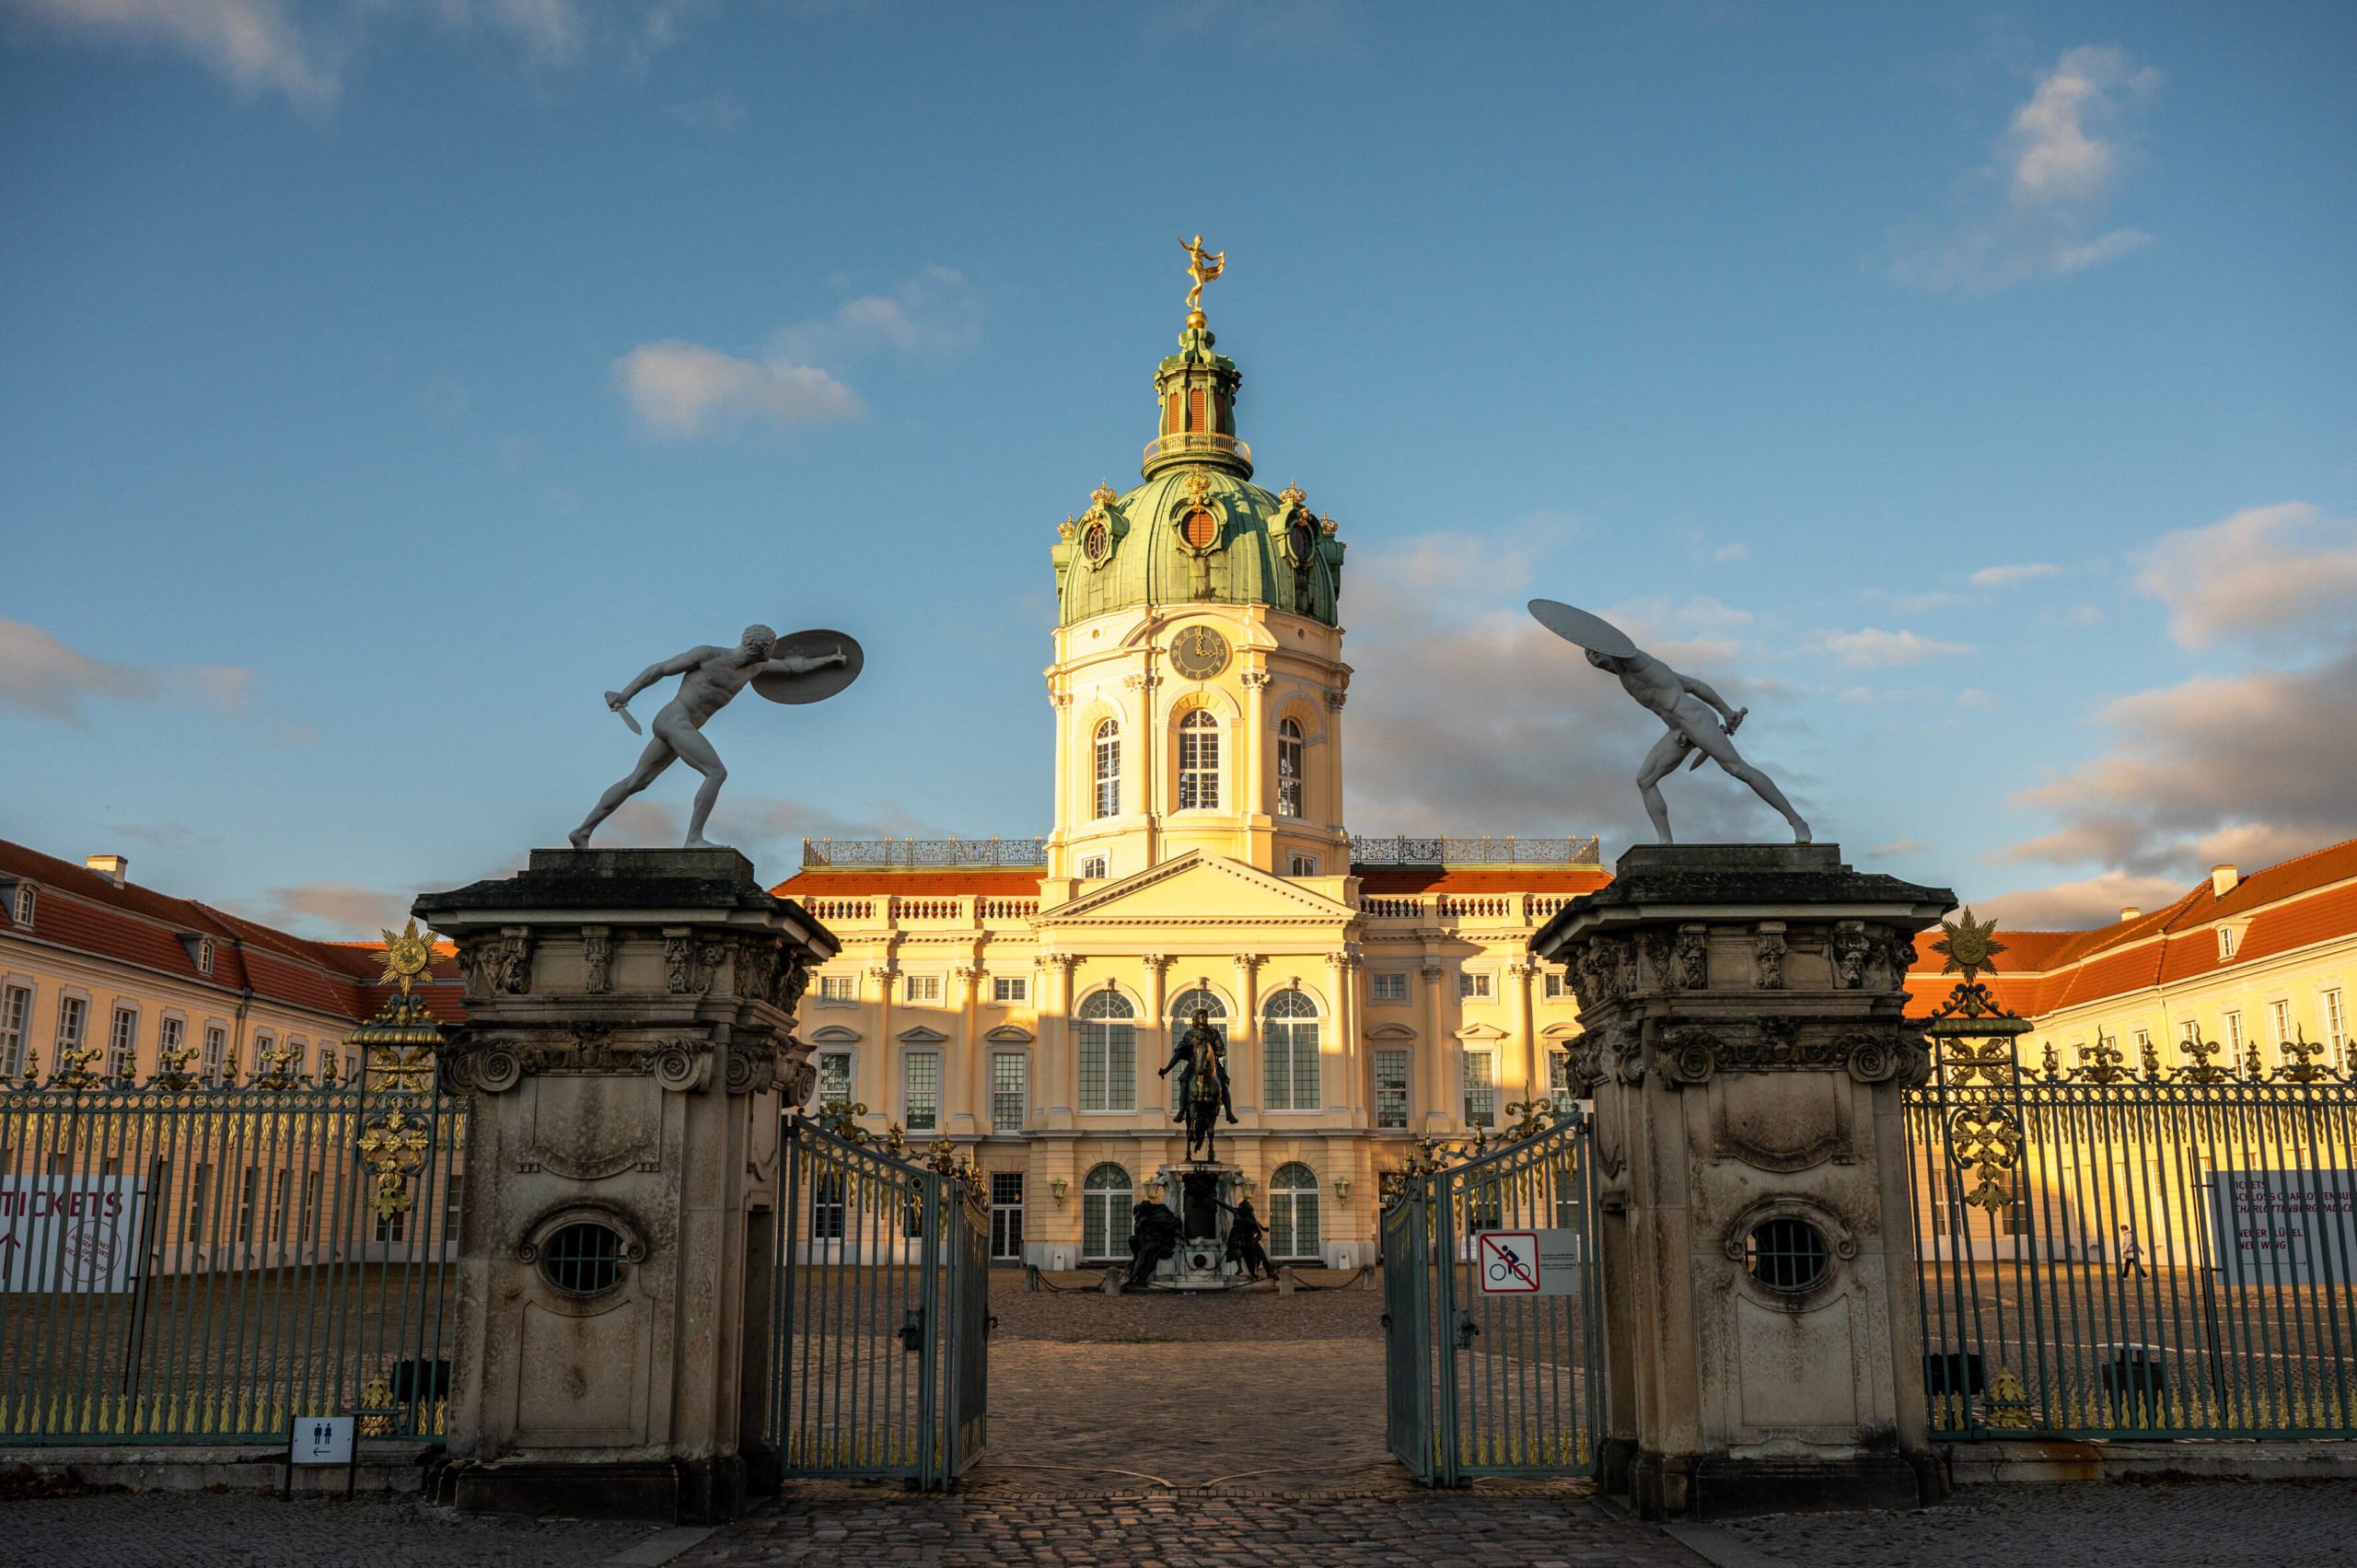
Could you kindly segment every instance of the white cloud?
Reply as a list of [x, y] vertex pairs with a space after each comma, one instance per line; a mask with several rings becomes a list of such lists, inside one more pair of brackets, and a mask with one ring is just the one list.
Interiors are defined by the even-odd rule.
[[256, 917], [264, 923], [332, 939], [369, 939], [386, 929], [401, 930], [415, 893], [379, 889], [351, 883], [322, 881], [270, 889]]
[[1971, 573], [1968, 580], [1974, 587], [1987, 588], [2010, 587], [2061, 573], [2061, 566], [2045, 563], [2022, 563], [1992, 565]]
[[1871, 627], [1853, 632], [1830, 632], [1821, 634], [1817, 646], [1850, 667], [1868, 668], [1912, 665], [1932, 657], [1958, 655], [1975, 651], [1970, 645], [1928, 638], [1909, 630], [1891, 631]]
[[372, 27], [424, 20], [454, 32], [500, 35], [519, 48], [531, 65], [548, 69], [577, 64], [597, 49], [635, 66], [676, 40], [684, 12], [706, 7], [697, 0], [0, 0], [0, 6], [34, 17], [63, 34], [94, 41], [172, 48], [226, 80], [244, 96], [273, 91], [301, 108], [322, 110], [336, 100], [345, 70]]
[[980, 313], [976, 296], [962, 274], [949, 268], [930, 266], [889, 294], [862, 296], [847, 301], [826, 319], [790, 327], [777, 334], [774, 351], [759, 358], [741, 357], [706, 345], [675, 339], [640, 345], [615, 362], [612, 373], [644, 431], [661, 436], [689, 440], [730, 425], [756, 420], [782, 426], [840, 421], [863, 415], [866, 409], [856, 394], [819, 362], [840, 364], [884, 349], [912, 358], [940, 359], [972, 351], [981, 343]]
[[[1615, 679], [1586, 666], [1576, 648], [1537, 625], [1519, 602], [1537, 583], [1517, 528], [1509, 546], [1475, 534], [1434, 534], [1354, 556], [1348, 604], [1354, 679], [1348, 719], [1348, 818], [1356, 832], [1601, 834], [1608, 848], [1652, 836], [1632, 781], [1643, 754], [1663, 733], [1660, 724], [1629, 699]], [[1602, 610], [1651, 651], [1706, 678], [1738, 704], [1759, 689], [1711, 663], [1750, 623], [1749, 614], [1708, 598], [1638, 601]], [[1758, 838], [1776, 821], [1747, 791], [1709, 769], [1665, 785], [1679, 836], [1702, 842]], [[1801, 780], [1777, 774], [1797, 799]], [[1776, 773], [1773, 757], [1755, 758]]]
[[1877, 856], [1885, 855], [1911, 854], [1924, 853], [1928, 846], [1911, 837], [1904, 837], [1895, 842], [1875, 846], [1868, 852]]
[[[937, 826], [912, 817], [888, 797], [870, 801], [863, 815], [849, 816], [796, 799], [751, 794], [737, 795], [725, 789], [706, 827], [709, 839], [741, 849], [752, 859], [766, 885], [784, 878], [799, 867], [802, 838], [865, 839], [933, 835]], [[601, 845], [673, 848], [682, 842], [692, 785], [658, 799], [643, 794], [627, 801], [600, 827], [594, 842]]]
[[272, 90], [300, 105], [318, 108], [334, 99], [341, 62], [325, 41], [308, 36], [295, 22], [283, 0], [4, 0], [6, 5], [48, 22], [62, 32], [176, 48], [226, 79], [243, 94]]
[[2040, 275], [2071, 273], [2118, 258], [2152, 242], [2151, 235], [2128, 226], [2098, 231], [2105, 208], [2120, 183], [2133, 126], [2161, 82], [2160, 74], [2111, 47], [2082, 47], [2067, 51], [2036, 83], [2029, 99], [2016, 110], [1991, 161], [1968, 183], [1964, 221], [1945, 233], [1913, 232], [1896, 240], [1887, 271], [1898, 281], [1931, 289], [1992, 290]]
[[[1968, 596], [1948, 590], [1930, 590], [1920, 592], [1887, 595], [1891, 609], [1898, 613], [1909, 614], [1956, 607], [1973, 602]], [[1876, 589], [1869, 597], [1884, 597]]]
[[2134, 907], [2149, 912], [2175, 902], [2191, 885], [2187, 881], [2110, 870], [2088, 878], [2061, 882], [2041, 888], [2016, 889], [1971, 900], [1976, 913], [2015, 930], [2087, 930], [2114, 924], [2121, 908]]
[[1723, 545], [1713, 552], [1712, 557], [1713, 562], [1724, 563], [1739, 563], [1748, 559], [1750, 553], [1747, 544], [1738, 541]]
[[755, 419], [784, 426], [849, 419], [865, 411], [857, 396], [824, 370], [779, 359], [759, 361], [740, 358], [696, 343], [669, 340], [638, 346], [614, 363], [613, 374], [644, 428], [656, 436], [681, 439], [698, 437], [722, 425]]
[[84, 654], [39, 628], [24, 622], [0, 620], [0, 711], [12, 709], [77, 725], [84, 723], [83, 703], [92, 700], [211, 706], [234, 711], [242, 706], [252, 671], [232, 667], [153, 666], [110, 662]]
[[2357, 632], [2357, 520], [2326, 518], [2317, 507], [2301, 502], [2247, 509], [2209, 526], [2167, 534], [2137, 557], [2139, 586], [2169, 606], [2171, 635], [2187, 647], [2204, 647], [2224, 636], [2241, 634], [2271, 644]]

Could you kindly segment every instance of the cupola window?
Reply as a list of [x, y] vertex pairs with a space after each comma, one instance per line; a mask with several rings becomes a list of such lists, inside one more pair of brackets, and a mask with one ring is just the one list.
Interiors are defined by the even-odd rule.
[[1295, 719], [1287, 718], [1280, 722], [1277, 746], [1278, 777], [1277, 814], [1282, 817], [1299, 818], [1303, 815], [1303, 734], [1300, 725]]
[[1179, 726], [1178, 809], [1185, 810], [1219, 808], [1219, 736], [1217, 719], [1207, 710], [1198, 708], [1186, 715]]
[[1094, 816], [1100, 819], [1115, 816], [1119, 810], [1120, 777], [1120, 738], [1118, 722], [1108, 718], [1097, 727], [1094, 743]]

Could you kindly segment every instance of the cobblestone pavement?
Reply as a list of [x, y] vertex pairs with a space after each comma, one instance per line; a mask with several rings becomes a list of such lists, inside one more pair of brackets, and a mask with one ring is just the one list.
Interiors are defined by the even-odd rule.
[[1898, 1562], [1912, 1568], [2284, 1568], [2357, 1563], [2357, 1481], [2085, 1483], [1967, 1489], [1945, 1505], [1915, 1512], [1771, 1516], [1679, 1533], [1729, 1568], [1767, 1568], [1805, 1563], [1811, 1568], [1881, 1568]]
[[1047, 1277], [1062, 1289], [1028, 1292], [1021, 1270], [1004, 1269], [992, 1272], [991, 1311], [999, 1318], [993, 1341], [1051, 1340], [1068, 1342], [1137, 1342], [1210, 1340], [1258, 1342], [1381, 1338], [1382, 1295], [1371, 1272], [1347, 1285], [1351, 1273], [1302, 1269], [1298, 1278], [1336, 1287], [1303, 1290], [1283, 1296], [1271, 1285], [1216, 1295], [1137, 1294], [1109, 1297], [1096, 1288], [1098, 1274], [1058, 1273]]
[[1115, 1498], [925, 1498], [877, 1493], [862, 1497], [800, 1495], [716, 1535], [673, 1562], [672, 1568], [718, 1568], [722, 1565], [852, 1563], [933, 1568], [969, 1564], [1134, 1564], [1138, 1568], [1227, 1568], [1265, 1563], [1334, 1568], [1407, 1564], [1435, 1568], [1702, 1568], [1705, 1562], [1658, 1530], [1608, 1517], [1583, 1500], [1422, 1493], [1371, 1498], [1271, 1499], [1169, 1495]]
[[193, 1493], [95, 1493], [77, 1496], [0, 1502], [0, 1563], [15, 1568], [592, 1568], [648, 1540], [656, 1532], [648, 1525], [470, 1519], [421, 1507], [415, 1500], [377, 1498], [281, 1501], [266, 1494]]

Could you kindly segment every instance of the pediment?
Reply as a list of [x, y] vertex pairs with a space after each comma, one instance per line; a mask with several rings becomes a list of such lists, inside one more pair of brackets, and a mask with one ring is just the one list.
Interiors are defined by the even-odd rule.
[[1389, 1023], [1369, 1028], [1364, 1031], [1364, 1038], [1370, 1040], [1411, 1040], [1417, 1038], [1416, 1031], [1412, 1028], [1403, 1025]]
[[1455, 1032], [1454, 1038], [1463, 1040], [1494, 1041], [1507, 1038], [1506, 1031], [1493, 1025], [1486, 1023], [1476, 1023], [1465, 1027]]
[[1309, 925], [1340, 927], [1356, 917], [1349, 906], [1236, 860], [1191, 850], [1163, 864], [1113, 882], [1039, 915], [1033, 922], [1036, 929], [1178, 923], [1197, 926]]
[[1539, 1031], [1543, 1039], [1560, 1040], [1578, 1037], [1583, 1031], [1581, 1025], [1569, 1023], [1557, 1023], [1547, 1027]]
[[858, 1031], [840, 1025], [830, 1025], [816, 1030], [807, 1037], [811, 1044], [841, 1044], [857, 1042], [862, 1037]]
[[949, 1038], [942, 1032], [919, 1024], [901, 1032], [896, 1038], [900, 1042], [906, 1044], [940, 1044]]
[[1031, 1031], [1013, 1024], [1004, 1024], [986, 1031], [983, 1038], [990, 1042], [999, 1044], [1021, 1044], [1033, 1042], [1035, 1037]]

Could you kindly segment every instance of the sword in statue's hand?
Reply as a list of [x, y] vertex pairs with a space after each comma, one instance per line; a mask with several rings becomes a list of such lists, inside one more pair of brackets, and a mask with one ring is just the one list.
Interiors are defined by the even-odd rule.
[[[1748, 711], [1747, 706], [1737, 710], [1723, 727], [1723, 733], [1732, 736], [1739, 726]], [[1688, 766], [1688, 771], [1696, 771], [1708, 758], [1708, 754], [1698, 748]]]
[[626, 701], [620, 692], [610, 691], [604, 694], [607, 705], [617, 714], [633, 735], [644, 734], [642, 727], [628, 709]]

